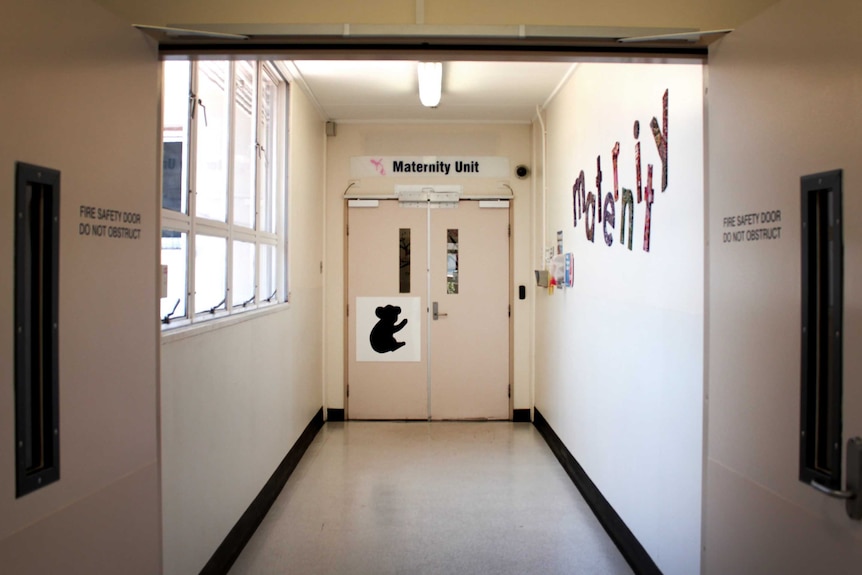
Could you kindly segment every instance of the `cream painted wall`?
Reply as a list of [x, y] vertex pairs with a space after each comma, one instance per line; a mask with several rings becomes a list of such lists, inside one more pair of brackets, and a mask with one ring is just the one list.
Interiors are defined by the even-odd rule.
[[[0, 256], [4, 279], [0, 284], [0, 548], [0, 569], [7, 573], [156, 573], [160, 565], [160, 546], [157, 423], [158, 329], [156, 320], [157, 206], [157, 116], [159, 97], [159, 72], [155, 48], [113, 15], [88, 0], [11, 0], [0, 7], [0, 65], [5, 79], [0, 84], [0, 218]], [[60, 441], [60, 481], [16, 500], [14, 474], [13, 314], [14, 178], [16, 160], [61, 170], [59, 339]], [[81, 204], [141, 214], [141, 237], [137, 240], [98, 238], [78, 234]]]
[[[132, 0], [96, 0], [106, 7], [127, 18], [130, 22], [151, 24], [206, 23], [292, 23], [311, 24], [334, 23], [373, 24], [511, 25], [621, 26], [628, 27], [690, 27], [705, 30], [734, 27], [754, 16], [777, 0], [654, 0], [648, 3], [626, 0], [610, 3], [591, 0], [574, 0], [567, 2], [552, 0], [539, 0], [529, 3], [480, 0], [467, 3], [457, 0], [380, 0], [359, 3], [342, 0], [315, 3], [296, 0], [249, 0], [241, 4], [228, 0], [153, 0], [145, 3]], [[417, 12], [417, 5], [425, 8]]]
[[182, 574], [199, 572], [323, 404], [322, 393], [322, 277], [319, 266], [323, 258], [322, 237], [324, 158], [324, 125], [304, 93], [294, 85], [290, 92], [290, 118], [288, 216], [290, 303], [269, 311], [248, 314], [215, 326], [202, 325], [180, 333], [166, 335], [162, 347], [162, 470], [164, 549], [164, 574]]
[[[581, 64], [547, 110], [547, 228], [542, 235], [540, 209], [537, 218], [537, 243], [555, 247], [557, 230], [563, 231], [563, 249], [574, 254], [574, 287], [564, 290], [536, 292], [536, 406], [665, 575], [697, 573], [700, 561], [703, 353], [703, 150], [702, 67], [697, 63], [671, 65]], [[619, 141], [619, 187], [636, 190], [634, 122], [639, 120], [643, 183], [647, 183], [648, 164], [654, 165], [650, 252], [643, 251], [645, 204], [635, 202], [633, 250], [629, 251], [620, 241], [622, 219], [621, 201], [616, 204], [612, 246], [605, 245], [604, 223], [596, 223], [594, 244], [587, 240], [585, 215], [574, 227], [572, 189], [580, 170], [585, 171], [586, 191], [596, 191], [597, 156], [601, 156], [603, 197], [614, 189], [611, 149]], [[667, 190], [661, 191], [661, 162], [648, 124], [653, 117], [662, 123], [662, 95], [669, 90], [669, 176]]]
[[[345, 240], [344, 193], [350, 180], [350, 157], [372, 155], [394, 156], [425, 155], [503, 156], [509, 158], [511, 169], [520, 164], [531, 164], [530, 125], [434, 125], [424, 124], [400, 125], [338, 124], [337, 136], [327, 139], [326, 276], [326, 365], [325, 378], [327, 407], [344, 408], [345, 280], [344, 244]], [[510, 193], [500, 184], [505, 182], [514, 190], [513, 213], [513, 278], [512, 289], [516, 294], [518, 284], [530, 285], [532, 271], [529, 265], [530, 182], [513, 177], [500, 179], [466, 178], [459, 182], [446, 177], [360, 178], [350, 191], [359, 194], [393, 194], [395, 184], [426, 184], [455, 183], [462, 184], [464, 194], [489, 194]], [[529, 344], [530, 302], [516, 297], [513, 304], [514, 339], [513, 396], [515, 409], [530, 408], [529, 367]]]
[[[61, 325], [62, 481], [19, 500], [13, 499], [12, 282], [0, 282], [0, 378], [0, 531], [0, 565], [14, 573], [150, 573], [160, 571], [157, 430], [158, 328], [155, 321], [157, 245], [157, 130], [158, 72], [154, 47], [87, 0], [15, 0], [3, 3], [0, 65], [9, 81], [0, 84], [0, 181], [11, 182], [16, 159], [62, 169]], [[860, 275], [855, 187], [860, 180], [860, 42], [854, 26], [862, 16], [857, 2], [784, 0], [715, 46], [710, 55], [708, 253], [710, 273], [707, 335], [709, 432], [704, 494], [703, 573], [855, 573], [860, 562], [860, 524], [848, 521], [840, 505], [796, 481], [798, 417], [798, 179], [801, 174], [838, 167], [845, 168], [846, 276], [845, 436], [862, 434], [858, 319]], [[262, 483], [321, 403], [321, 351], [307, 342], [321, 339], [321, 311], [343, 309], [343, 166], [330, 172], [325, 215], [313, 194], [323, 186], [322, 126], [302, 97], [296, 97], [294, 127], [304, 145], [294, 146], [292, 164], [311, 167], [291, 177], [293, 301], [289, 307], [229, 327], [164, 344], [165, 432], [180, 442], [166, 450], [166, 497], [189, 496], [189, 504], [164, 517], [170, 569], [198, 569]], [[697, 339], [690, 291], [669, 282], [679, 299], [652, 291], [660, 302], [647, 311], [627, 293], [589, 287], [549, 297], [528, 289], [528, 303], [515, 301], [515, 330], [531, 306], [539, 308], [537, 405], [667, 574], [693, 561], [699, 496], [691, 491], [701, 472], [688, 465], [698, 447]], [[333, 6], [304, 3], [201, 3], [98, 0], [130, 21], [288, 21], [413, 22], [413, 2]], [[426, 22], [625, 24], [628, 13], [641, 25], [718, 27], [737, 24], [773, 1], [703, 4], [694, 17], [686, 6], [667, 0], [667, 10], [631, 4], [621, 17], [573, 18], [581, 4], [525, 6], [522, 14], [494, 5], [494, 20], [481, 10], [426, 2]], [[532, 221], [539, 226], [541, 201], [516, 183], [516, 276], [514, 284], [529, 282], [539, 243], [552, 242], [557, 220], [564, 224], [573, 166], [584, 166], [589, 183], [595, 154], [601, 153], [608, 188], [607, 150], [589, 149], [580, 160], [564, 157], [559, 145], [551, 146], [548, 236], [522, 239], [523, 204], [533, 205]], [[149, 224], [139, 242], [93, 244], [76, 235], [77, 206], [88, 201], [140, 212]], [[722, 215], [775, 206], [785, 215], [782, 240], [762, 245], [719, 246]], [[326, 314], [325, 387], [334, 408], [343, 391], [341, 314]], [[613, 273], [632, 263], [603, 246], [584, 245], [582, 222], [565, 239], [578, 258], [577, 277], [604, 274], [583, 248], [599, 251]], [[551, 111], [595, 139], [629, 139], [631, 116], [620, 128], [594, 127], [565, 107]], [[0, 187], [6, 222], [0, 241], [0, 262], [12, 270], [12, 193], [10, 185]], [[412, 131], [414, 127], [342, 125], [331, 146], [348, 133], [347, 148], [364, 149], [360, 133]], [[669, 195], [656, 200], [653, 257], [661, 234], [698, 235], [679, 220], [660, 233], [660, 210], [674, 206]], [[240, 348], [249, 362], [218, 371], [211, 360]], [[326, 215], [326, 292], [320, 289], [320, 228]], [[515, 407], [530, 406], [529, 387], [517, 383], [526, 371], [516, 365]], [[430, 137], [462, 134], [465, 126], [420, 127]], [[685, 383], [676, 401], [695, 406], [682, 415], [673, 408], [671, 383]], [[641, 94], [649, 108], [640, 120], [658, 114], [641, 81], [628, 92]], [[205, 503], [192, 489], [215, 494], [230, 491], [229, 502]], [[210, 449], [182, 468], [178, 458], [194, 446]], [[578, 101], [580, 75], [557, 100]], [[238, 460], [250, 464], [253, 477], [235, 477], [231, 468]], [[538, 160], [535, 138], [514, 156]], [[678, 142], [676, 102], [671, 99], [672, 147]], [[250, 432], [273, 434], [249, 449]], [[255, 383], [271, 404], [244, 391]], [[690, 491], [679, 503], [669, 491], [682, 486]], [[680, 469], [664, 490], [656, 486], [674, 469]], [[633, 285], [632, 270], [615, 278]], [[192, 428], [218, 423], [217, 432]], [[467, 136], [493, 129], [480, 125]]]
[[[862, 251], [862, 216], [859, 189], [862, 179], [859, 156], [862, 145], [862, 43], [856, 27], [862, 19], [862, 5], [850, 0], [829, 0], [815, 4], [799, 0], [784, 0], [710, 50], [708, 256], [710, 279], [708, 346], [708, 459], [706, 467], [704, 572], [710, 574], [813, 573], [858, 574], [862, 560], [862, 523], [848, 519], [842, 502], [825, 497], [798, 481], [800, 348], [800, 176], [838, 168], [844, 169], [845, 298], [844, 325], [844, 438], [862, 435], [862, 360], [858, 352], [862, 343]], [[781, 209], [780, 240], [724, 244], [723, 216]]]

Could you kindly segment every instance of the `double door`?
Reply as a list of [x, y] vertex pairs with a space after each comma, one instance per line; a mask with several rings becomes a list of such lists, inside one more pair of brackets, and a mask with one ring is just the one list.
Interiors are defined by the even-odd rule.
[[509, 213], [507, 202], [461, 201], [444, 207], [426, 202], [409, 204], [391, 200], [349, 202], [348, 207], [348, 343], [347, 414], [350, 419], [502, 419], [510, 418], [509, 357]]

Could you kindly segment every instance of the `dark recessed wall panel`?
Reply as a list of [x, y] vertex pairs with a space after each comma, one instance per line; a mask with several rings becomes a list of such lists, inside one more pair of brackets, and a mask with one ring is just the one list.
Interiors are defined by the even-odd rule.
[[59, 201], [60, 175], [58, 171], [22, 163], [16, 165], [15, 276], [15, 406], [16, 428], [16, 496], [20, 497], [59, 479], [58, 301], [59, 291]]

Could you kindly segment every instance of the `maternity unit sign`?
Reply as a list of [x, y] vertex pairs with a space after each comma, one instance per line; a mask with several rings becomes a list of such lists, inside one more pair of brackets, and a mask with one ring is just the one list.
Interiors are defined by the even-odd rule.
[[415, 175], [426, 176], [504, 178], [509, 176], [509, 161], [507, 157], [489, 156], [359, 156], [351, 158], [350, 172], [352, 178], [407, 176]]

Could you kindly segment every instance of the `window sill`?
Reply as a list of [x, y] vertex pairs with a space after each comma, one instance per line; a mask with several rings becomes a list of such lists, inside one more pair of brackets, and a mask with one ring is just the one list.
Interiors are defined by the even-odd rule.
[[162, 330], [161, 335], [161, 341], [162, 345], [198, 336], [214, 331], [230, 327], [241, 323], [259, 318], [264, 316], [287, 311], [291, 305], [287, 302], [283, 302], [248, 311], [233, 314], [222, 317]]

